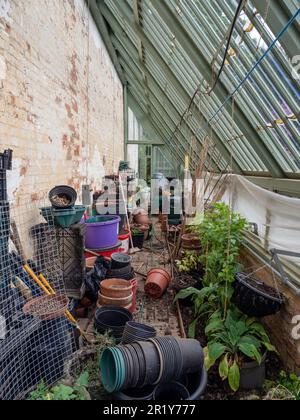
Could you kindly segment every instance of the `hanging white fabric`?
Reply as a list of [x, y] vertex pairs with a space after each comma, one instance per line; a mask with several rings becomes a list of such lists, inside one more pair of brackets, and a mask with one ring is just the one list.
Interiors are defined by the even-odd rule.
[[[273, 248], [295, 252], [300, 252], [300, 199], [287, 197], [261, 188], [242, 176], [236, 175], [230, 175], [226, 181], [226, 189], [221, 201], [229, 203], [231, 198], [233, 211], [238, 212], [250, 222], [257, 224], [258, 233], [261, 243], [268, 251]], [[300, 267], [300, 259], [296, 258], [287, 258], [292, 261]], [[214, 186], [212, 182], [210, 189]]]

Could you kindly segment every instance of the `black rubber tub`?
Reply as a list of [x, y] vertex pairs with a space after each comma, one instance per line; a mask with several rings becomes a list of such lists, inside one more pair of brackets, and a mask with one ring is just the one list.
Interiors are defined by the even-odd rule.
[[277, 290], [254, 278], [249, 276], [245, 273], [238, 273], [235, 277], [233, 301], [242, 312], [251, 317], [256, 317], [258, 318], [273, 315], [280, 311], [281, 308], [284, 303], [284, 297]]
[[109, 306], [98, 309], [95, 314], [95, 327], [97, 331], [101, 334], [110, 331], [113, 336], [118, 340], [121, 340], [125, 326], [128, 321], [132, 321], [133, 315], [131, 312], [124, 308], [116, 307], [112, 306]]
[[[75, 190], [72, 187], [68, 186], [55, 186], [49, 193], [49, 199], [53, 207], [58, 209], [69, 208], [74, 206], [77, 199], [77, 194]], [[61, 204], [57, 203], [54, 199], [55, 195], [56, 196], [60, 198], [64, 198], [69, 202], [66, 204]]]

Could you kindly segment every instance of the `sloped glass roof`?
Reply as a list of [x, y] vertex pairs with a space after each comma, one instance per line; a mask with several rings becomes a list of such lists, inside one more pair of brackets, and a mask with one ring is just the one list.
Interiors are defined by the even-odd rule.
[[[97, 0], [97, 6], [109, 31], [112, 43], [128, 84], [128, 91], [163, 140], [173, 159], [181, 164], [186, 153], [191, 154], [192, 166], [196, 167], [201, 146], [206, 138], [210, 139], [209, 156], [215, 170], [228, 170], [231, 164], [233, 172], [287, 178], [300, 177], [300, 125], [299, 121], [300, 89], [300, 78], [295, 77], [291, 61], [298, 52], [300, 41], [300, 1], [250, 0], [244, 2], [243, 8], [236, 23], [221, 77], [212, 93], [204, 94], [213, 83], [222, 63], [229, 33], [239, 2], [235, 0], [148, 0]], [[270, 46], [285, 27], [284, 32], [269, 51]], [[239, 88], [232, 98], [230, 96], [240, 84]]]

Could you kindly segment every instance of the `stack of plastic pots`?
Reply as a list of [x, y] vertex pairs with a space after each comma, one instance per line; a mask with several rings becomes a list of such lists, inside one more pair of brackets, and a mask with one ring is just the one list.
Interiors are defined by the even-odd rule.
[[112, 306], [108, 306], [101, 308], [97, 309], [95, 316], [95, 327], [97, 331], [101, 334], [108, 332], [110, 332], [115, 339], [120, 342], [122, 338], [125, 326], [128, 321], [132, 321], [133, 317], [132, 313], [126, 309]]
[[187, 339], [178, 339], [171, 337], [159, 337], [148, 340], [125, 345], [121, 345], [104, 350], [100, 359], [100, 365], [102, 376], [102, 382], [104, 387], [107, 391], [112, 393], [122, 390], [138, 388], [179, 380], [183, 375], [187, 375], [191, 373], [202, 371], [204, 362], [204, 357], [202, 348], [200, 344], [197, 340]]
[[124, 329], [122, 340], [123, 345], [124, 344], [128, 344], [139, 341], [143, 341], [152, 338], [156, 337], [156, 331], [153, 327], [143, 324], [131, 321], [126, 324], [126, 325]]
[[116, 278], [130, 281], [134, 279], [135, 277], [135, 273], [131, 265], [132, 258], [126, 254], [120, 253], [114, 253], [111, 257], [111, 268], [107, 273], [106, 277], [108, 278], [106, 279], [111, 279]]

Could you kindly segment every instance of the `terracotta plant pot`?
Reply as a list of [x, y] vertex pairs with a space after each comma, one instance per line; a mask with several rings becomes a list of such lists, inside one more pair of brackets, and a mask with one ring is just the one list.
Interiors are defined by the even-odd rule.
[[99, 297], [98, 302], [99, 306], [113, 306], [120, 307], [124, 308], [131, 307], [133, 299], [133, 293], [132, 293], [128, 296], [124, 298], [111, 298], [103, 295], [99, 293]]
[[146, 210], [142, 209], [136, 209], [133, 213], [133, 219], [135, 224], [142, 225], [147, 225], [151, 224], [148, 213]]
[[146, 282], [145, 287], [145, 293], [151, 297], [155, 299], [159, 299], [161, 297], [168, 287], [171, 281], [171, 277], [169, 273], [162, 269], [160, 269], [156, 268], [158, 269], [153, 269], [148, 273]]
[[93, 269], [97, 259], [97, 257], [89, 257], [91, 258], [87, 258], [86, 261], [86, 269], [91, 270], [89, 269]]
[[50, 320], [60, 318], [65, 316], [65, 313], [68, 307], [69, 301], [67, 297], [63, 295], [50, 295], [48, 296], [40, 297], [32, 299], [25, 304], [23, 308], [23, 314], [28, 315], [34, 316], [42, 320]]
[[101, 293], [104, 296], [110, 298], [126, 298], [132, 294], [132, 286], [130, 282], [130, 281], [119, 279], [111, 279], [107, 280], [103, 280], [100, 285]]

